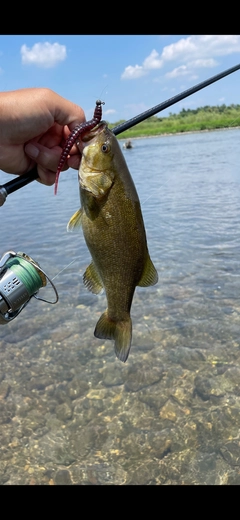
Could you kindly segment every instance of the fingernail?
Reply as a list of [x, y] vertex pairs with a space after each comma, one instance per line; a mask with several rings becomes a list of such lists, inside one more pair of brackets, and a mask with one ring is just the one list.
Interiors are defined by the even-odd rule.
[[37, 147], [30, 143], [28, 143], [25, 147], [25, 152], [31, 157], [35, 159], [38, 157], [39, 153], [39, 149]]

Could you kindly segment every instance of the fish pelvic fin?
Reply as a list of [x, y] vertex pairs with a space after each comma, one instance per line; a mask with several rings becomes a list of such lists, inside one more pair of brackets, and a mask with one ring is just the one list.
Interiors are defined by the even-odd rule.
[[93, 262], [91, 262], [91, 263], [87, 268], [83, 276], [83, 280], [84, 284], [88, 290], [95, 294], [96, 294], [100, 293], [103, 288], [103, 285], [100, 277]]
[[143, 272], [140, 280], [137, 285], [143, 287], [154, 285], [158, 282], [158, 274], [149, 255], [148, 255], [147, 259], [145, 263]]
[[70, 219], [67, 226], [67, 231], [70, 232], [77, 230], [81, 225], [82, 215], [82, 210], [81, 208], [75, 212]]
[[128, 357], [131, 345], [132, 333], [132, 322], [130, 316], [126, 319], [122, 321], [114, 321], [110, 319], [108, 315], [107, 309], [101, 316], [97, 323], [94, 333], [95, 337], [102, 339], [112, 339], [116, 341], [114, 346], [116, 355], [122, 362], [126, 362]]

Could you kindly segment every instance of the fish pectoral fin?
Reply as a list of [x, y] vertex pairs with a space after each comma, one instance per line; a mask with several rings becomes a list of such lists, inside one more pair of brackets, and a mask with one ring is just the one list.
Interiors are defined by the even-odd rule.
[[145, 263], [144, 269], [140, 280], [138, 284], [136, 285], [143, 287], [151, 286], [156, 284], [158, 280], [158, 274], [155, 268], [149, 255], [148, 256], [147, 260]]
[[98, 294], [103, 289], [103, 285], [100, 277], [97, 271], [93, 262], [91, 262], [91, 263], [87, 268], [83, 276], [83, 280], [84, 284], [88, 290], [95, 294]]
[[81, 226], [82, 213], [82, 209], [81, 208], [75, 212], [70, 219], [67, 226], [67, 230], [69, 233], [69, 231], [71, 232], [77, 229]]
[[132, 333], [132, 322], [130, 316], [126, 319], [122, 321], [117, 321], [111, 320], [108, 316], [108, 311], [106, 310], [101, 316], [97, 323], [94, 333], [95, 337], [102, 339], [112, 339], [116, 341], [114, 346], [116, 355], [122, 362], [126, 362], [128, 357], [131, 345]]
[[102, 173], [88, 178], [87, 187], [88, 190], [92, 193], [94, 197], [99, 198], [103, 197], [108, 192], [111, 187], [113, 183], [113, 181], [110, 177], [110, 176], [104, 173]]

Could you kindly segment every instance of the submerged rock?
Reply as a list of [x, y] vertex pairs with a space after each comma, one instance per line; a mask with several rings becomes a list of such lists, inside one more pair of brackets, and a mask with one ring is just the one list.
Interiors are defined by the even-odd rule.
[[54, 481], [56, 485], [70, 485], [72, 484], [72, 480], [70, 474], [68, 470], [58, 470], [54, 478]]
[[155, 366], [150, 364], [146, 361], [142, 362], [143, 363], [137, 362], [133, 363], [127, 370], [125, 374], [125, 389], [130, 392], [136, 392], [146, 387], [153, 385], [161, 380], [164, 374], [164, 370], [163, 366]]
[[64, 422], [70, 420], [72, 417], [72, 408], [66, 403], [65, 403], [58, 405], [56, 408], [56, 415], [58, 419]]

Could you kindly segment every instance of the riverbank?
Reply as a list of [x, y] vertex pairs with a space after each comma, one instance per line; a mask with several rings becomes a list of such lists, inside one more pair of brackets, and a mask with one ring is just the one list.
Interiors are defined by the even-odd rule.
[[[191, 134], [204, 133], [218, 131], [224, 131], [236, 129], [240, 130], [240, 126], [234, 126], [234, 127], [214, 128], [210, 129], [198, 130], [185, 131], [175, 132], [167, 132], [159, 134], [151, 135], [140, 135], [131, 137], [131, 140], [135, 140], [145, 138], [151, 138], [162, 137], [180, 135], [187, 134]], [[126, 141], [126, 136], [124, 139], [123, 135], [125, 135], [125, 131], [121, 136], [122, 137], [117, 137], [119, 141]]]
[[[152, 116], [122, 133], [120, 138], [129, 139], [141, 137], [147, 137], [165, 135], [174, 135], [188, 132], [192, 133], [193, 132], [208, 131], [239, 127], [240, 123], [240, 105], [232, 105], [228, 106], [222, 105], [223, 106], [208, 107], [204, 107], [193, 110], [187, 110], [183, 109], [179, 114], [171, 114], [167, 117], [162, 117]], [[120, 120], [113, 124], [109, 124], [109, 128], [112, 129], [126, 121]]]

